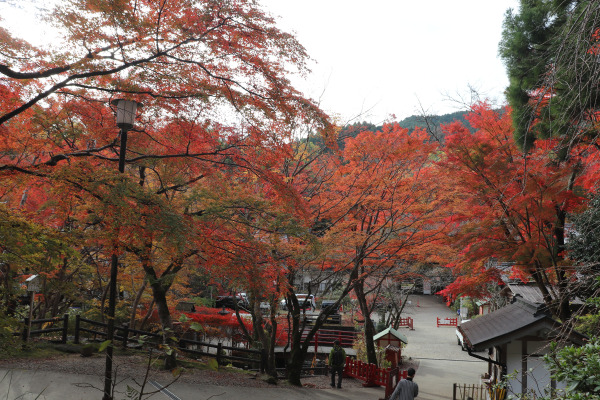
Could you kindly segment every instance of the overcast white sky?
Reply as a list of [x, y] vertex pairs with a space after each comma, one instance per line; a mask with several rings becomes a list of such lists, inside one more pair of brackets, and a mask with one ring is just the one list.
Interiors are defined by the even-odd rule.
[[[259, 0], [265, 9], [275, 16], [281, 29], [295, 34], [316, 64], [311, 64], [312, 74], [307, 80], [293, 80], [294, 84], [308, 96], [318, 100], [324, 109], [338, 117], [337, 122], [368, 121], [379, 124], [393, 115], [399, 120], [414, 114], [419, 114], [421, 105], [429, 114], [442, 114], [461, 110], [460, 104], [449, 98], [469, 100], [469, 87], [473, 87], [482, 95], [500, 104], [504, 103], [503, 91], [508, 84], [505, 69], [497, 54], [505, 12], [509, 8], [517, 9], [520, 0], [264, 0]], [[7, 4], [0, 1], [0, 10], [10, 26], [26, 37], [34, 34], [48, 37], [48, 33], [42, 33], [26, 25], [24, 15], [32, 13], [25, 0], [17, 3], [25, 7], [19, 16], [7, 15]]]
[[294, 83], [310, 97], [319, 98], [324, 109], [338, 115], [343, 123], [364, 112], [358, 119], [378, 124], [394, 113], [398, 120], [419, 113], [419, 101], [430, 114], [442, 114], [460, 110], [458, 104], [446, 99], [461, 96], [468, 98], [470, 85], [485, 96], [504, 104], [503, 92], [508, 83], [504, 66], [497, 55], [505, 12], [509, 8], [518, 9], [519, 0], [301, 0], [260, 0], [266, 9], [279, 18], [279, 28], [294, 32], [309, 54], [318, 63], [312, 67], [313, 74], [308, 81]]

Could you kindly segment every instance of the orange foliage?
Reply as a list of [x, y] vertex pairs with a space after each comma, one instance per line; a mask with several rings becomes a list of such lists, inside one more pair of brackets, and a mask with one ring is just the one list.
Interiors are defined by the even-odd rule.
[[458, 295], [484, 296], [486, 292], [486, 283], [492, 281], [499, 282], [503, 272], [485, 263], [491, 259], [514, 262], [513, 277], [528, 279], [544, 271], [554, 282], [564, 278], [560, 251], [564, 238], [564, 213], [576, 211], [586, 200], [572, 190], [571, 181], [575, 176], [578, 182], [585, 182], [587, 175], [579, 171], [580, 166], [577, 156], [566, 162], [558, 162], [554, 154], [557, 143], [552, 140], [538, 140], [535, 147], [526, 155], [514, 143], [509, 109], [500, 114], [483, 104], [479, 104], [467, 118], [476, 132], [471, 133], [458, 122], [445, 126], [446, 140], [443, 155], [438, 164], [440, 176], [444, 180], [449, 204], [452, 210], [452, 229], [448, 231], [447, 245], [455, 249], [455, 255], [446, 264], [454, 269], [459, 278], [441, 293], [451, 298]]

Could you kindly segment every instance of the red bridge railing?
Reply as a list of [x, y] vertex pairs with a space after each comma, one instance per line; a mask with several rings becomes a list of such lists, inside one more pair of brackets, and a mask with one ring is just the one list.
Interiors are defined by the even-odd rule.
[[[315, 352], [317, 352], [319, 346], [325, 346], [332, 347], [337, 339], [342, 347], [352, 347], [354, 343], [356, 337], [356, 333], [352, 331], [337, 330], [323, 329], [319, 329], [313, 337], [310, 344], [315, 346]], [[304, 332], [301, 337], [303, 341], [306, 337], [306, 332]]]
[[437, 320], [437, 327], [444, 326], [452, 326], [456, 327], [458, 324], [458, 317], [452, 318], [447, 317], [443, 319], [438, 317]]
[[392, 389], [395, 388], [395, 383], [402, 378], [407, 378], [407, 371], [401, 371], [397, 368], [379, 368], [374, 364], [369, 364], [347, 357], [344, 371], [344, 375], [364, 381], [363, 386], [367, 387], [374, 386], [386, 386], [386, 395], [388, 386], [393, 384]]

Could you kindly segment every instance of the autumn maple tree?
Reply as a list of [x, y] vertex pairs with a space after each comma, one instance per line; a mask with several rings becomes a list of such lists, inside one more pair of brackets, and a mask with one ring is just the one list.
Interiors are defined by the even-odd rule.
[[438, 204], [435, 182], [429, 174], [431, 167], [430, 158], [437, 145], [431, 142], [423, 130], [408, 131], [395, 124], [385, 126], [381, 132], [363, 131], [354, 138], [347, 139], [335, 174], [318, 200], [324, 205], [321, 210], [322, 214], [330, 223], [326, 236], [337, 241], [337, 252], [331, 256], [332, 263], [346, 272], [349, 288], [355, 293], [364, 321], [368, 360], [372, 363], [377, 363], [375, 346], [372, 339], [376, 332], [370, 315], [374, 310], [378, 292], [383, 282], [389, 279], [401, 279], [401, 275], [409, 270], [405, 267], [419, 256], [419, 248], [434, 239], [439, 231]]
[[[455, 226], [448, 236], [448, 242], [457, 252], [449, 264], [458, 272], [458, 279], [443, 291], [448, 296], [469, 295], [477, 297], [485, 294], [485, 282], [500, 281], [503, 272], [522, 279], [535, 281], [546, 303], [556, 315], [565, 320], [570, 316], [567, 287], [572, 275], [570, 264], [565, 258], [564, 247], [566, 214], [578, 209], [586, 200], [574, 191], [582, 181], [573, 177], [582, 177], [580, 158], [572, 157], [569, 162], [558, 162], [554, 140], [537, 140], [528, 153], [521, 151], [514, 139], [510, 111], [499, 112], [491, 109], [485, 104], [478, 104], [467, 118], [475, 131], [471, 132], [459, 123], [450, 124], [444, 128], [446, 132], [444, 152], [439, 164], [439, 171], [447, 185], [445, 192], [453, 205], [452, 219]], [[493, 260], [513, 263], [512, 271], [502, 271], [486, 262]]]
[[[234, 165], [261, 179], [277, 179], [263, 172], [270, 158], [277, 159], [278, 142], [289, 136], [291, 125], [309, 121], [326, 133], [331, 129], [327, 118], [312, 101], [303, 97], [290, 84], [286, 76], [290, 70], [305, 72], [306, 53], [294, 37], [277, 29], [272, 18], [251, 1], [135, 1], [115, 2], [74, 0], [60, 3], [48, 16], [61, 38], [59, 45], [40, 48], [16, 38], [2, 29], [0, 64], [0, 132], [2, 136], [0, 171], [5, 186], [14, 188], [3, 196], [13, 207], [45, 208], [44, 222], [92, 233], [92, 243], [110, 253], [116, 244], [124, 261], [136, 262], [147, 278], [164, 328], [172, 325], [165, 295], [179, 271], [191, 262], [200, 265], [204, 230], [194, 219], [203, 212], [189, 197], [189, 188], [211, 184], [207, 177], [216, 171], [225, 171]], [[128, 139], [124, 179], [116, 172], [119, 150], [118, 135], [109, 101], [122, 96], [143, 102], [143, 111]], [[32, 205], [33, 195], [23, 201], [21, 194], [34, 191], [41, 194]]]

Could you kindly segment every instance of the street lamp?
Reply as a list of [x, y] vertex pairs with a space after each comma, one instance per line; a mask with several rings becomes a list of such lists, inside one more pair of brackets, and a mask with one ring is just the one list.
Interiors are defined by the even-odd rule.
[[110, 102], [116, 107], [116, 119], [117, 125], [121, 130], [121, 142], [119, 158], [119, 170], [122, 174], [124, 171], [127, 136], [127, 132], [133, 128], [134, 121], [137, 109], [142, 107], [142, 103], [139, 102], [121, 99], [116, 99]]
[[[111, 264], [109, 288], [109, 301], [107, 331], [107, 340], [109, 344], [106, 349], [105, 374], [105, 380], [103, 400], [112, 400], [111, 391], [113, 385], [112, 380], [112, 369], [115, 325], [114, 321], [116, 301], [118, 262], [118, 246], [115, 241], [113, 248], [113, 253], [111, 259]], [[117, 99], [110, 102], [116, 107], [116, 119], [117, 125], [120, 129], [121, 143], [119, 154], [119, 172], [124, 174], [125, 159], [127, 139], [127, 133], [133, 126], [137, 110], [143, 105], [135, 101], [121, 99]]]

